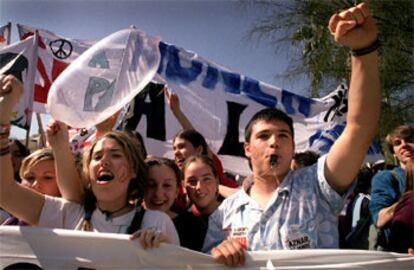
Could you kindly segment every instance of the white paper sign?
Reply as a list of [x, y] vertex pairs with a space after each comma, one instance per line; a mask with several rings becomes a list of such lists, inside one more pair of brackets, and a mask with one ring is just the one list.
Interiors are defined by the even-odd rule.
[[[72, 231], [68, 230], [12, 226], [0, 226], [0, 265], [1, 269], [14, 266], [19, 263], [29, 263], [43, 269], [149, 269], [153, 270], [172, 269], [196, 270], [201, 269], [230, 269], [223, 265], [215, 263], [211, 256], [172, 245], [164, 244], [159, 248], [143, 250], [138, 241], [132, 241], [128, 239], [129, 235]], [[376, 270], [381, 269], [412, 269], [414, 262], [414, 256], [402, 254], [373, 251], [355, 250], [339, 250], [335, 249], [315, 250], [288, 250], [253, 252], [246, 252], [246, 264], [242, 267], [236, 268], [241, 270], [254, 269], [370, 269]]]

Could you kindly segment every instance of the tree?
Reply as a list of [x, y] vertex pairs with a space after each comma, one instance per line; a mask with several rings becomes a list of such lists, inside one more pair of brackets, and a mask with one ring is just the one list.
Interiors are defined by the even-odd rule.
[[[255, 1], [244, 1], [245, 7], [252, 5], [263, 8], [256, 22], [251, 28], [248, 37], [269, 40], [275, 47], [276, 53], [289, 51], [293, 56], [288, 70], [283, 74], [278, 74], [279, 77], [286, 77], [294, 79], [305, 74], [309, 79], [310, 97], [319, 97], [326, 94], [337, 86], [343, 80], [349, 82], [350, 74], [350, 55], [348, 49], [337, 45], [332, 39], [327, 27], [330, 16], [335, 12], [339, 12], [362, 1], [338, 0], [325, 1], [315, 0], [278, 0], [268, 1], [259, 0]], [[414, 0], [369, 0], [368, 3], [377, 22], [379, 28], [381, 45], [380, 50], [381, 60], [380, 64], [382, 95], [382, 113], [377, 140], [382, 142], [387, 133], [398, 125], [405, 123], [413, 124], [414, 106], [414, 30]]]

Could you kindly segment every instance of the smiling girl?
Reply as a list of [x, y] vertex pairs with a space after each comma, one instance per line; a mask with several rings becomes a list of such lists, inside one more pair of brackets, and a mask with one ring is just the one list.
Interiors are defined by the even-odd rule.
[[208, 218], [217, 208], [220, 204], [223, 198], [219, 195], [219, 182], [218, 175], [213, 162], [210, 158], [204, 155], [195, 155], [186, 159], [183, 165], [184, 183], [187, 195], [194, 206], [200, 214], [200, 215], [208, 224]]
[[[47, 148], [37, 150], [25, 158], [22, 162], [19, 172], [22, 185], [39, 193], [42, 194], [59, 197], [61, 196], [57, 183], [54, 162], [54, 156], [52, 150]], [[24, 220], [20, 220], [13, 216], [11, 216], [1, 224], [4, 225], [19, 225], [23, 226], [28, 225]]]
[[181, 173], [174, 161], [164, 158], [158, 158], [154, 157], [146, 160], [146, 164], [148, 165], [148, 179], [144, 195], [144, 202], [146, 208], [165, 212], [172, 220], [179, 235], [181, 246], [197, 251], [201, 251], [205, 235], [208, 226], [198, 217], [189, 212], [185, 211], [174, 205], [181, 186]]

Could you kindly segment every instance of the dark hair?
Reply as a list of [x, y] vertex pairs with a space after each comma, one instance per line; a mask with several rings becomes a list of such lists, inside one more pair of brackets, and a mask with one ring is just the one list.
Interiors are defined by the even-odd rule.
[[174, 173], [176, 177], [177, 185], [177, 187], [180, 186], [181, 182], [181, 172], [180, 170], [174, 161], [170, 159], [158, 157], [152, 157], [145, 160], [146, 165], [147, 163], [148, 170], [155, 166], [161, 166], [163, 165], [169, 167]]
[[261, 121], [265, 121], [267, 122], [277, 120], [284, 122], [287, 124], [290, 130], [293, 139], [294, 137], [293, 121], [292, 118], [282, 111], [276, 108], [265, 108], [256, 113], [250, 120], [246, 126], [245, 131], [245, 142], [249, 142], [252, 134], [252, 130], [254, 125], [258, 122]]
[[191, 129], [186, 129], [188, 130], [182, 130], [175, 135], [173, 139], [173, 143], [176, 139], [176, 138], [180, 138], [190, 142], [193, 146], [195, 148], [199, 147], [200, 145], [202, 148], [202, 153], [203, 155], [207, 155], [207, 149], [208, 149], [206, 141], [202, 134], [195, 130]]
[[371, 183], [373, 177], [375, 173], [373, 169], [372, 169], [367, 166], [363, 166], [358, 172], [356, 179], [357, 183], [355, 187], [354, 192], [356, 194], [361, 193], [368, 194], [370, 193]]
[[414, 126], [406, 125], [402, 125], [397, 127], [394, 130], [386, 136], [385, 141], [388, 147], [389, 151], [393, 154], [394, 154], [393, 146], [394, 146], [393, 142], [395, 138], [401, 138], [401, 139], [413, 141], [414, 139]]
[[10, 139], [10, 141], [11, 144], [15, 143], [18, 149], [20, 154], [24, 157], [29, 155], [30, 154], [30, 150], [24, 145], [23, 144], [20, 140], [14, 138]]
[[[10, 154], [15, 157], [23, 159], [30, 155], [30, 151], [20, 140], [13, 138], [12, 137], [9, 141], [9, 145], [11, 146], [14, 144], [17, 148], [18, 155], [15, 151], [10, 152], [12, 153]], [[20, 167], [18, 168], [13, 168], [17, 171], [14, 173], [14, 177], [16, 181], [20, 183], [22, 181], [21, 177], [19, 173]]]
[[208, 166], [211, 170], [214, 176], [217, 178], [219, 177], [218, 174], [217, 170], [212, 159], [206, 155], [192, 155], [186, 159], [182, 167], [182, 175], [184, 178], [186, 168], [192, 163], [196, 161], [200, 161]]
[[[199, 161], [208, 166], [211, 170], [215, 179], [216, 179], [216, 193], [215, 200], [220, 203], [224, 198], [219, 194], [219, 185], [220, 185], [218, 173], [213, 161], [213, 160], [206, 155], [194, 155], [189, 157], [188, 157], [185, 161], [182, 167], [182, 173], [184, 181], [185, 181], [185, 173], [186, 169], [190, 166], [191, 163]], [[200, 213], [202, 213], [198, 207], [194, 204]], [[206, 214], [201, 214], [204, 215]]]
[[146, 149], [144, 141], [142, 136], [138, 131], [134, 130], [125, 129], [124, 131], [133, 138], [134, 138], [137, 140], [140, 147], [140, 152], [142, 155], [143, 159], [146, 159], [148, 154]]
[[319, 156], [320, 155], [315, 152], [310, 150], [307, 150], [307, 151], [294, 154], [293, 158], [295, 161], [297, 168], [301, 168], [306, 167], [312, 165], [318, 161]]
[[8, 52], [0, 54], [0, 68], [4, 68], [4, 67], [12, 62], [13, 62], [11, 66], [7, 67], [9, 68], [2, 73], [5, 75], [9, 75], [9, 74], [13, 75], [22, 82], [22, 75], [23, 71], [28, 69], [28, 63], [29, 63], [27, 59], [24, 55]]

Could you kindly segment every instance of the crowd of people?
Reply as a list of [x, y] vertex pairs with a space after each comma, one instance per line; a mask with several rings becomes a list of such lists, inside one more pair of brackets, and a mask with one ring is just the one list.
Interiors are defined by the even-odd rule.
[[311, 248], [369, 248], [368, 245], [358, 245], [363, 233], [355, 234], [356, 229], [363, 228], [368, 241], [368, 230], [374, 228], [376, 237], [374, 248], [405, 253], [414, 253], [413, 223], [414, 127], [407, 125], [397, 127], [386, 140], [398, 163], [395, 168], [374, 173], [372, 167], [361, 168], [369, 146], [376, 133], [380, 112], [380, 86], [377, 47], [377, 29], [366, 3], [357, 6], [332, 16], [329, 23], [329, 29], [336, 42], [352, 50], [352, 73], [348, 101], [347, 125], [328, 153], [320, 157], [314, 152], [295, 153], [293, 121], [287, 114], [275, 108], [266, 108], [256, 113], [246, 126], [244, 150], [253, 174], [238, 182], [227, 175], [218, 157], [209, 146], [202, 134], [195, 130], [181, 110], [178, 95], [165, 88], [165, 97], [173, 114], [183, 128], [173, 139], [174, 159], [153, 156], [147, 150], [141, 136], [135, 131], [113, 130], [116, 115], [96, 126], [97, 131], [89, 141], [80, 159], [72, 150], [68, 128], [64, 123], [53, 120], [47, 128], [48, 147], [30, 153], [18, 140], [10, 140], [10, 115], [14, 106], [20, 99], [23, 89], [21, 82], [12, 75], [0, 74], [0, 192], [1, 222], [5, 225], [26, 225], [75, 230], [131, 234], [131, 240], [138, 239], [144, 248], [156, 247], [164, 242], [211, 254], [215, 260], [230, 266], [242, 265], [245, 260], [245, 251]]

